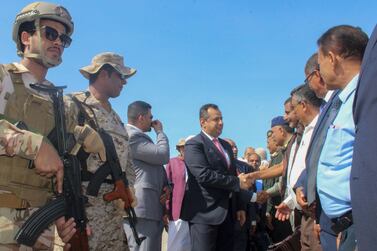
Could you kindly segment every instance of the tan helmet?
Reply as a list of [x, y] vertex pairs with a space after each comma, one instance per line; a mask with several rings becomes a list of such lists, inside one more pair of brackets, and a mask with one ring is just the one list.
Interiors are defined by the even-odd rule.
[[[40, 19], [48, 19], [56, 21], [62, 23], [66, 27], [66, 31], [67, 35], [71, 36], [74, 30], [74, 24], [70, 15], [66, 8], [62, 6], [56, 4], [44, 2], [35, 2], [28, 5], [22, 9], [20, 13], [16, 16], [13, 28], [12, 38], [17, 45], [18, 54], [21, 56], [27, 56], [23, 54], [20, 38], [18, 34], [19, 32], [20, 25], [26, 22], [35, 21], [35, 25], [38, 33], [39, 33], [39, 23]], [[51, 65], [48, 63], [50, 67], [56, 65]], [[56, 64], [57, 66], [61, 61]]]

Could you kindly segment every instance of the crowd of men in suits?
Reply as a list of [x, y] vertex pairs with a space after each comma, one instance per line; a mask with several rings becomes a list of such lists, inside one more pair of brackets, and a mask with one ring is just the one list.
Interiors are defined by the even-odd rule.
[[[238, 159], [238, 147], [232, 139], [222, 139], [223, 117], [220, 108], [215, 104], [204, 104], [199, 111], [200, 133], [180, 141], [176, 146], [180, 156], [169, 160], [169, 143], [161, 122], [153, 119], [152, 106], [144, 101], [136, 101], [130, 104], [127, 111], [128, 124], [124, 125], [117, 113], [112, 109], [109, 99], [118, 97], [123, 87], [137, 71], [124, 65], [123, 56], [109, 52], [101, 53], [94, 57], [91, 64], [80, 69], [81, 74], [89, 81], [89, 90], [68, 95], [65, 100], [67, 132], [72, 133], [76, 143], [66, 153], [81, 162], [82, 190], [89, 199], [85, 211], [89, 228], [77, 228], [77, 219], [61, 217], [55, 221], [57, 232], [68, 250], [73, 236], [92, 230], [89, 247], [94, 250], [161, 250], [162, 233], [164, 228], [168, 230], [168, 251], [257, 250], [369, 251], [377, 249], [377, 197], [373, 193], [377, 188], [377, 171], [375, 167], [377, 144], [373, 133], [377, 125], [377, 87], [374, 83], [377, 76], [376, 57], [377, 26], [370, 38], [358, 27], [341, 25], [330, 28], [317, 41], [318, 51], [309, 58], [304, 69], [306, 77], [303, 84], [293, 89], [284, 103], [284, 116], [273, 117], [267, 135], [267, 145], [270, 155], [269, 162], [263, 149], [247, 148], [242, 159]], [[46, 142], [56, 124], [51, 117], [54, 101], [35, 86], [54, 86], [45, 79], [48, 69], [61, 63], [63, 50], [72, 43], [73, 22], [65, 7], [37, 1], [25, 7], [16, 18], [13, 34], [22, 62], [0, 66], [0, 173], [0, 250], [26, 250], [24, 244], [15, 242], [15, 233], [36, 208], [43, 206], [48, 199], [52, 185], [50, 177], [55, 176], [58, 194], [63, 192], [63, 164], [52, 143]], [[98, 171], [108, 167], [110, 152], [99, 135], [106, 131], [112, 139], [121, 177], [117, 180], [113, 171], [110, 180], [106, 178], [96, 192], [92, 193], [93, 178]], [[37, 250], [52, 250], [55, 244], [52, 228], [40, 235], [34, 246]], [[122, 204], [114, 200], [105, 202], [103, 196], [117, 189], [113, 184], [119, 181], [123, 186]], [[22, 121], [39, 130], [39, 134], [19, 127], [11, 121]], [[135, 208], [136, 220], [124, 213], [131, 207]], [[155, 141], [145, 133], [153, 129], [157, 135]], [[29, 192], [32, 184], [36, 192]], [[126, 234], [127, 246], [123, 240]]]
[[[173, 209], [175, 222], [182, 221], [184, 225], [181, 232], [182, 222], [174, 227], [174, 234], [169, 243], [173, 243], [176, 237], [181, 238], [169, 250], [328, 250], [373, 250], [377, 248], [375, 207], [377, 203], [377, 197], [370, 193], [376, 186], [375, 178], [377, 174], [374, 165], [376, 144], [373, 135], [373, 127], [377, 122], [374, 80], [377, 71], [375, 65], [376, 56], [375, 48], [377, 33], [376, 28], [369, 41], [367, 34], [357, 27], [341, 25], [330, 28], [317, 41], [318, 51], [309, 58], [304, 69], [306, 77], [303, 84], [293, 89], [284, 104], [285, 115], [273, 118], [267, 136], [267, 146], [271, 158], [266, 167], [261, 165], [262, 157], [251, 147], [247, 148], [243, 159], [237, 159], [238, 149], [233, 139], [220, 139], [223, 127], [221, 108], [214, 104], [206, 104], [200, 108], [200, 119], [201, 133], [176, 146], [180, 156], [179, 193], [172, 196], [173, 205], [180, 213]], [[170, 182], [177, 183], [174, 172], [176, 164], [170, 162], [167, 170]], [[189, 239], [192, 244], [182, 245], [176, 244]]]

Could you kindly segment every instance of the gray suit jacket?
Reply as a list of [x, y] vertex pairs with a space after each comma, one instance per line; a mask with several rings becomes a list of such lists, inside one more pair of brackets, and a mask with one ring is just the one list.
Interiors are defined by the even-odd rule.
[[127, 125], [126, 127], [129, 137], [129, 144], [130, 144], [132, 160], [134, 165], [136, 175], [135, 188], [138, 203], [135, 209], [135, 211], [138, 217], [158, 221], [162, 220], [164, 206], [159, 201], [164, 186], [167, 185], [167, 179], [165, 170], [163, 165], [168, 163], [169, 159], [169, 146], [167, 136], [162, 132], [157, 132], [157, 140], [156, 145], [149, 136], [144, 133], [139, 131], [133, 127]]

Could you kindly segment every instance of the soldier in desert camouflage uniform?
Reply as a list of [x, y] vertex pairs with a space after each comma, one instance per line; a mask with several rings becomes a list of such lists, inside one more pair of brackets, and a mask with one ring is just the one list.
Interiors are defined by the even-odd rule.
[[[52, 194], [50, 177], [55, 176], [57, 183], [57, 191], [62, 193], [63, 171], [63, 165], [58, 154], [46, 137], [55, 127], [52, 102], [49, 96], [31, 88], [30, 84], [53, 86], [50, 82], [45, 79], [48, 69], [60, 64], [63, 51], [70, 45], [73, 28], [73, 23], [70, 15], [64, 7], [49, 3], [41, 2], [36, 2], [26, 6], [16, 17], [13, 28], [13, 39], [17, 45], [18, 55], [22, 57], [21, 62], [4, 65], [0, 65], [0, 220], [0, 250], [27, 250], [32, 248], [20, 246], [15, 243], [14, 236], [19, 227], [38, 207], [43, 206]], [[98, 152], [104, 149], [102, 141], [98, 138], [98, 134], [87, 126], [78, 127], [69, 122], [66, 129], [79, 138], [89, 135], [80, 141], [87, 152]], [[63, 216], [56, 223], [58, 230], [64, 242], [68, 241], [75, 232], [73, 218], [66, 221]], [[41, 235], [34, 246], [35, 250], [53, 250], [54, 233], [51, 228]], [[19, 129], [13, 123], [21, 121], [36, 133]], [[70, 111], [68, 106], [66, 112]]]
[[[132, 166], [128, 142], [128, 135], [123, 123], [118, 114], [112, 109], [109, 99], [118, 97], [128, 78], [135, 74], [137, 71], [124, 65], [123, 57], [114, 53], [107, 52], [96, 55], [93, 59], [91, 65], [81, 68], [80, 71], [85, 78], [89, 79], [89, 89], [85, 92], [77, 92], [70, 95], [72, 102], [77, 104], [76, 118], [80, 116], [79, 112], [85, 116], [85, 120], [95, 129], [103, 128], [106, 132], [110, 134], [113, 140], [122, 170], [126, 174], [132, 194], [133, 206], [135, 205], [136, 201], [133, 190], [136, 175]], [[108, 179], [108, 183], [102, 183], [99, 191], [98, 196], [88, 196], [89, 200], [89, 205], [86, 211], [92, 233], [89, 240], [89, 246], [94, 250], [124, 250], [127, 248], [124, 242], [124, 233], [122, 227], [123, 217], [125, 214], [122, 203], [118, 201], [110, 202], [103, 201], [103, 194], [112, 191], [114, 186]], [[87, 174], [88, 180], [99, 168], [103, 163], [96, 155], [92, 154], [82, 164]], [[83, 182], [84, 192], [87, 188], [88, 182]]]

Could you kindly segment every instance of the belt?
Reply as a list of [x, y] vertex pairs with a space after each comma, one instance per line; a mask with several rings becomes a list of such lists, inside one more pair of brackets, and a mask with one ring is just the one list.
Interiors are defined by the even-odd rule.
[[342, 215], [342, 216], [332, 219], [331, 220], [333, 224], [332, 223], [331, 229], [337, 234], [338, 234], [343, 231], [350, 227], [353, 223], [353, 221], [352, 210], [351, 210]]

